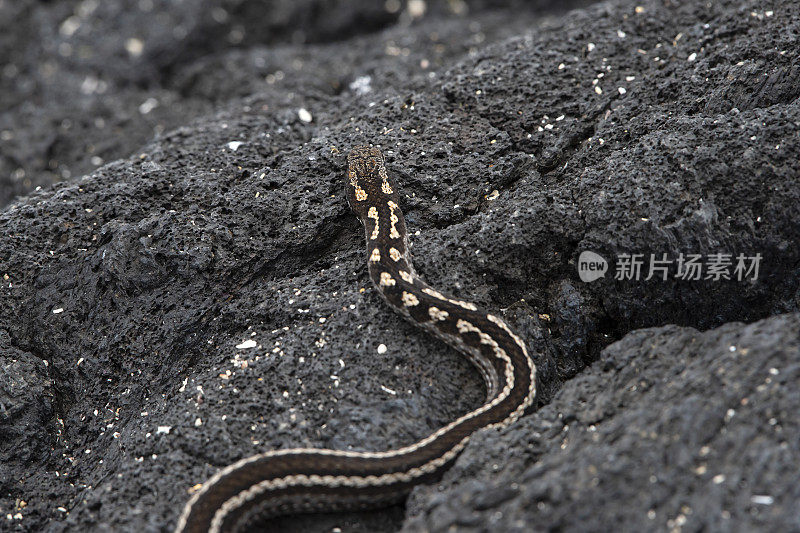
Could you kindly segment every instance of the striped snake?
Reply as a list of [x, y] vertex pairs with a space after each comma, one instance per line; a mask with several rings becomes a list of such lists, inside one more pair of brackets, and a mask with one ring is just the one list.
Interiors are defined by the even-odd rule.
[[467, 357], [482, 375], [487, 391], [487, 402], [414, 444], [383, 452], [357, 452], [322, 449], [291, 449], [271, 451], [246, 458], [220, 470], [191, 497], [178, 521], [176, 532], [195, 533], [241, 531], [266, 518], [296, 513], [349, 510], [383, 506], [402, 499], [414, 485], [435, 479], [456, 457], [466, 445], [471, 435], [479, 429], [505, 426], [516, 421], [535, 398], [536, 370], [523, 341], [498, 317], [481, 310], [472, 303], [446, 296], [429, 286], [417, 276], [412, 265], [404, 218], [399, 206], [398, 186], [387, 173], [383, 156], [377, 148], [358, 145], [348, 155], [348, 203], [365, 227], [369, 275], [376, 288], [391, 307], [412, 322], [448, 343]]

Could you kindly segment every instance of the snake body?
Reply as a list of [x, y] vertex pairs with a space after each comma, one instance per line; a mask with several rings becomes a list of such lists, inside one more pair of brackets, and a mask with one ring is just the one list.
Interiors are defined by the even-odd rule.
[[406, 318], [456, 348], [476, 366], [486, 385], [487, 399], [484, 404], [414, 444], [385, 452], [357, 452], [322, 449], [292, 449], [271, 451], [246, 458], [220, 470], [195, 493], [185, 507], [176, 527], [178, 533], [217, 533], [243, 530], [258, 520], [286, 514], [360, 509], [385, 505], [400, 499], [415, 485], [434, 479], [453, 462], [475, 431], [491, 427], [503, 427], [516, 421], [533, 402], [536, 391], [536, 369], [523, 341], [499, 318], [468, 302], [446, 296], [428, 285], [416, 275], [411, 260], [404, 217], [399, 207], [399, 194], [396, 182], [387, 172], [383, 155], [375, 147], [357, 146], [348, 155], [347, 202], [365, 227], [369, 276], [387, 303]]

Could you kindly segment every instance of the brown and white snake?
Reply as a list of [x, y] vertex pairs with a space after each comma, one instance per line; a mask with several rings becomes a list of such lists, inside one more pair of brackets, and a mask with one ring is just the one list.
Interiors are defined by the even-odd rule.
[[414, 444], [385, 452], [355, 452], [324, 449], [291, 449], [270, 451], [246, 458], [222, 469], [202, 486], [187, 503], [177, 523], [176, 532], [196, 533], [241, 531], [260, 520], [285, 514], [359, 509], [389, 504], [404, 497], [414, 485], [434, 479], [453, 462], [475, 432], [485, 428], [502, 427], [515, 422], [532, 403], [536, 393], [536, 369], [523, 341], [498, 317], [480, 309], [472, 303], [448, 297], [428, 285], [416, 275], [411, 260], [404, 217], [400, 209], [397, 183], [387, 173], [383, 156], [377, 148], [357, 145], [348, 156], [347, 202], [365, 226], [369, 274], [375, 286], [389, 305], [407, 319], [448, 343], [467, 357], [479, 371], [487, 388], [487, 402]]

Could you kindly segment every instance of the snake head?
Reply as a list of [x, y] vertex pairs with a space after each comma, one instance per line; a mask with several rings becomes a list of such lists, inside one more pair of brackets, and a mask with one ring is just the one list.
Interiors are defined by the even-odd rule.
[[347, 156], [348, 164], [348, 172], [355, 173], [360, 176], [367, 176], [373, 174], [377, 175], [382, 167], [385, 171], [385, 163], [384, 158], [379, 149], [371, 146], [361, 145], [354, 147]]
[[380, 202], [395, 198], [396, 192], [396, 186], [386, 172], [385, 161], [383, 156], [378, 148], [362, 145], [353, 148], [348, 155], [348, 179], [347, 196], [351, 209], [363, 217], [366, 212], [368, 205], [376, 205]]

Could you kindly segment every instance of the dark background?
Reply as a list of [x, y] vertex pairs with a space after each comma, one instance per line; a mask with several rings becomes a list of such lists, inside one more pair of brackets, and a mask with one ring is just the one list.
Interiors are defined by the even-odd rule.
[[[480, 45], [523, 31], [544, 15], [590, 2], [453, 1], [421, 2], [425, 9], [409, 9], [405, 1], [286, 1], [196, 0], [191, 2], [66, 0], [55, 2], [3, 0], [0, 9], [0, 206], [36, 187], [83, 175], [107, 162], [128, 156], [152, 138], [206, 114], [232, 99], [260, 92], [295, 91], [320, 97], [337, 95], [353, 81], [354, 66], [370, 72], [379, 68], [388, 78], [380, 85], [389, 85], [421, 71], [419, 60], [424, 54], [434, 70]], [[384, 50], [370, 49], [369, 36], [394, 27], [395, 47], [402, 51], [388, 57]], [[428, 31], [403, 35], [412, 24], [424, 24]], [[477, 24], [470, 32], [466, 19]]]

